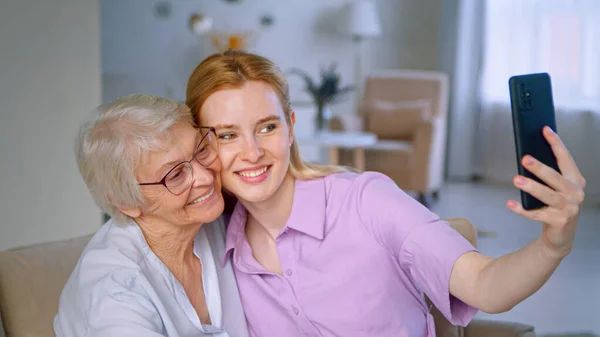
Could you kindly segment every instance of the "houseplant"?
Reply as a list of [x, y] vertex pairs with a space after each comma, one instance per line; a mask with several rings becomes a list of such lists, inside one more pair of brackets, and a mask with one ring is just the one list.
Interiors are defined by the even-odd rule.
[[337, 70], [337, 65], [334, 61], [329, 67], [321, 67], [320, 72], [320, 81], [315, 80], [306, 72], [297, 68], [292, 68], [288, 73], [300, 76], [305, 81], [305, 91], [309, 93], [317, 109], [315, 124], [317, 131], [321, 131], [327, 128], [327, 121], [326, 111], [330, 105], [337, 102], [355, 87], [351, 85], [341, 87], [340, 82], [341, 75]]

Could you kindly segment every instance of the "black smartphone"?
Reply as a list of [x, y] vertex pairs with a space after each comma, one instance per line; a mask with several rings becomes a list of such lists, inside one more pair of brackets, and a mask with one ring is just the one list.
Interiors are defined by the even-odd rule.
[[[545, 126], [549, 126], [553, 131], [557, 132], [551, 80], [549, 74], [545, 73], [530, 74], [513, 76], [509, 80], [509, 85], [512, 115], [514, 136], [517, 158], [518, 174], [530, 178], [547, 186], [544, 182], [523, 167], [522, 158], [526, 155], [530, 155], [560, 173], [555, 156], [550, 146], [544, 137], [542, 131]], [[524, 209], [529, 210], [541, 208], [547, 205], [528, 193], [521, 191], [521, 201]]]

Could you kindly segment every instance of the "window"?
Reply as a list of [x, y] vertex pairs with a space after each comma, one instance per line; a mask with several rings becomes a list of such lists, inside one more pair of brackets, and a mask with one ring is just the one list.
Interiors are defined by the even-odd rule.
[[555, 104], [568, 108], [600, 107], [600, 1], [590, 0], [486, 0], [484, 38], [484, 60], [481, 91], [482, 101], [508, 101], [508, 79], [514, 75], [539, 72], [548, 72], [552, 78]]

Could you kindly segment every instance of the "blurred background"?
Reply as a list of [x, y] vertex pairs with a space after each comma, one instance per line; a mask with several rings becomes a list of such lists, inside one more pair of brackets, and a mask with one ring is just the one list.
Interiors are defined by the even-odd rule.
[[[592, 0], [247, 0], [1, 0], [0, 15], [0, 250], [81, 236], [95, 231], [103, 221], [102, 212], [93, 202], [77, 171], [72, 146], [79, 123], [95, 106], [126, 94], [141, 93], [160, 95], [184, 102], [188, 75], [206, 56], [229, 48], [250, 50], [274, 60], [288, 76], [293, 107], [296, 111], [298, 140], [306, 160], [344, 164], [388, 174], [398, 185], [442, 217], [466, 217], [478, 227], [478, 249], [495, 257], [518, 249], [538, 236], [541, 226], [513, 215], [504, 205], [508, 199], [520, 199], [510, 180], [517, 173], [508, 90], [509, 76], [548, 71], [553, 81], [558, 131], [589, 183], [575, 249], [544, 288], [508, 313], [499, 315], [478, 314], [481, 318], [527, 323], [541, 333], [600, 333], [600, 134], [600, 2]], [[307, 78], [330, 91], [319, 95], [306, 90]]]

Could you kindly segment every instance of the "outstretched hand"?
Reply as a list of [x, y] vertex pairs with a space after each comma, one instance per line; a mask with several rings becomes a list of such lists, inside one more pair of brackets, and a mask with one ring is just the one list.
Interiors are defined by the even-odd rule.
[[562, 174], [529, 155], [523, 156], [522, 161], [525, 168], [550, 186], [548, 187], [534, 180], [519, 175], [514, 178], [514, 183], [516, 187], [530, 194], [549, 206], [534, 210], [525, 210], [519, 202], [512, 200], [508, 201], [507, 206], [514, 212], [532, 220], [542, 222], [543, 226], [542, 237], [547, 248], [553, 253], [561, 257], [566, 256], [571, 250], [581, 206], [584, 200], [584, 191], [586, 182], [568, 151], [557, 134], [548, 127], [544, 127], [543, 134], [545, 138], [550, 145], [557, 160], [558, 166]]

